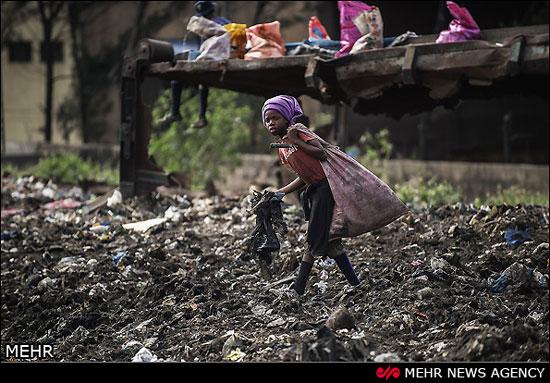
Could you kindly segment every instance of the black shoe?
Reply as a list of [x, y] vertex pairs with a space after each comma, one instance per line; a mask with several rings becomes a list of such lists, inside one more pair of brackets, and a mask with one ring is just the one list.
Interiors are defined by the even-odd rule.
[[157, 121], [157, 126], [162, 129], [165, 129], [171, 126], [172, 123], [177, 121], [181, 121], [182, 119], [181, 115], [175, 115], [169, 114], [158, 120]]
[[202, 128], [207, 126], [208, 124], [207, 119], [206, 121], [205, 117], [200, 117], [192, 124], [192, 128]]

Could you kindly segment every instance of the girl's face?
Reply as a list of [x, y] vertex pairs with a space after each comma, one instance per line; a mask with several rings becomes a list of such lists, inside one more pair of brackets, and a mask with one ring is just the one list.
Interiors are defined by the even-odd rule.
[[288, 125], [288, 121], [277, 111], [272, 109], [268, 109], [265, 113], [264, 120], [265, 118], [265, 125], [266, 127], [272, 135], [277, 136], [283, 137], [287, 132]]

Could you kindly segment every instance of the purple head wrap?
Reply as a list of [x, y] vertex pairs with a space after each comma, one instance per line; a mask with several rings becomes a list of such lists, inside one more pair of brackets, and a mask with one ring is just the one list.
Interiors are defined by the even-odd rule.
[[265, 127], [265, 112], [270, 109], [278, 111], [285, 119], [289, 121], [289, 125], [293, 125], [297, 117], [304, 115], [298, 102], [294, 97], [286, 95], [281, 95], [269, 99], [265, 102], [262, 108], [262, 121]]

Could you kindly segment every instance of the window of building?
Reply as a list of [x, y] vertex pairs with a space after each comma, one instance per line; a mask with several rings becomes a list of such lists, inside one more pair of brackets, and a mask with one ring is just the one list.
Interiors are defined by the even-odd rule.
[[[50, 44], [53, 54], [53, 58], [54, 62], [58, 62], [63, 61], [63, 43], [58, 41], [54, 41]], [[46, 44], [43, 40], [40, 45], [40, 52], [41, 60], [42, 62], [46, 62]]]
[[30, 62], [32, 57], [31, 42], [27, 41], [13, 41], [9, 42], [8, 41], [9, 59], [10, 62]]

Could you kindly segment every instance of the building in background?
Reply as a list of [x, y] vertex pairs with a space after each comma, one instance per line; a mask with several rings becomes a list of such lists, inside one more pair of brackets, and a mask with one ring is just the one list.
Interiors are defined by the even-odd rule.
[[[14, 26], [7, 41], [2, 37], [2, 63], [1, 67], [2, 87], [2, 149], [16, 151], [35, 148], [33, 144], [44, 142], [44, 117], [46, 82], [46, 70], [45, 43], [43, 37], [43, 27], [39, 17], [37, 4], [30, 4], [34, 9]], [[70, 52], [69, 30], [66, 21], [66, 10], [62, 9], [58, 19], [62, 21], [56, 23], [52, 31], [54, 64], [53, 69], [54, 88], [53, 95], [53, 106], [60, 106], [71, 94], [71, 90], [74, 86], [72, 73], [74, 66]], [[81, 142], [78, 132], [67, 127], [63, 128], [56, 120], [54, 112], [53, 117], [52, 142], [77, 144]]]
[[[142, 37], [173, 41], [183, 39], [189, 19], [193, 14], [193, 2], [158, 1], [130, 2], [71, 2], [84, 4], [80, 15], [76, 38], [89, 65], [78, 72], [71, 46], [70, 24], [66, 12], [56, 27], [57, 53], [54, 69], [54, 89], [52, 142], [75, 144], [94, 142], [118, 144], [120, 124], [120, 64], [125, 53], [133, 49]], [[470, 101], [455, 105], [454, 109], [437, 108], [433, 112], [405, 116], [398, 120], [382, 115], [360, 116], [347, 107], [335, 108], [306, 97], [300, 100], [313, 123], [318, 116], [332, 115], [335, 122], [345, 122], [348, 127], [344, 141], [352, 146], [366, 130], [376, 132], [385, 128], [390, 130], [390, 138], [394, 144], [396, 157], [429, 160], [455, 160], [548, 163], [548, 108], [542, 99], [518, 96], [490, 100]], [[42, 34], [40, 20], [35, 16], [14, 24], [14, 39], [5, 43], [3, 26], [2, 52], [2, 143], [8, 151], [43, 142], [45, 75], [45, 66], [41, 60], [40, 49]], [[336, 1], [217, 1], [218, 14], [238, 23], [251, 25], [279, 20], [284, 43], [299, 42], [307, 38], [309, 17], [318, 16], [333, 39], [340, 39], [339, 15]], [[451, 19], [443, 1], [373, 1], [365, 3], [378, 6], [382, 12], [385, 36], [396, 36], [408, 30], [421, 35], [432, 34], [446, 28]], [[548, 23], [548, 2], [462, 2], [470, 11], [482, 29]], [[74, 111], [78, 85], [86, 82], [86, 135], [80, 127], [81, 121], [69, 119]], [[151, 97], [155, 97], [162, 89], [151, 89]], [[502, 116], [511, 110], [508, 121]], [[28, 7], [36, 7], [36, 2], [28, 2]]]

